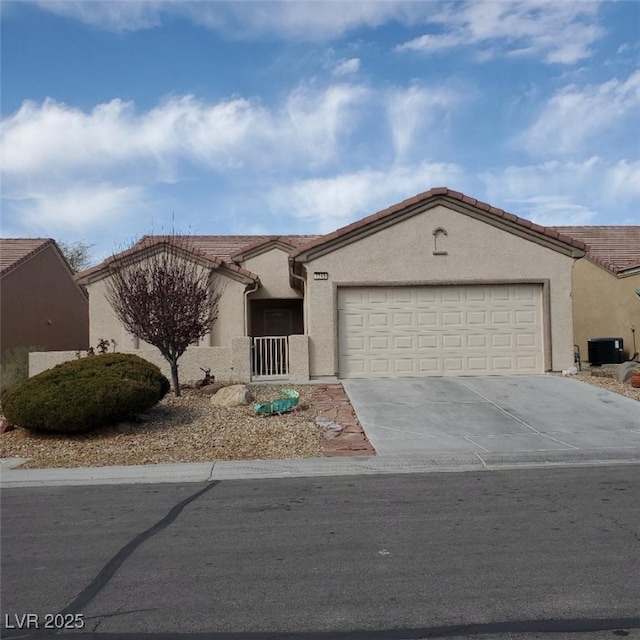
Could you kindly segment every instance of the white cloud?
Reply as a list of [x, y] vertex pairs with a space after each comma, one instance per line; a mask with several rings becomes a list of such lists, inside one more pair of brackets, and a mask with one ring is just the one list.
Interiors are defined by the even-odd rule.
[[462, 172], [456, 165], [441, 163], [423, 163], [419, 165], [398, 166], [387, 170], [365, 169], [324, 178], [317, 178], [297, 181], [289, 185], [280, 185], [273, 188], [267, 198], [270, 207], [274, 214], [289, 215], [312, 224], [321, 233], [328, 232], [378, 210], [436, 186], [444, 186], [458, 182]]
[[[191, 178], [200, 190], [202, 178], [212, 180], [221, 174], [227, 183], [236, 176], [260, 189], [269, 189], [286, 175], [293, 176], [287, 186], [272, 189], [272, 202], [293, 189], [300, 197], [295, 211], [307, 211], [311, 217], [326, 206], [314, 196], [329, 189], [332, 214], [343, 220], [357, 210], [367, 214], [377, 203], [383, 204], [447, 181], [443, 178], [457, 174], [452, 165], [434, 164], [410, 165], [407, 154], [429, 127], [439, 122], [437, 117], [456, 96], [443, 88], [415, 87], [376, 91], [363, 85], [338, 83], [323, 87], [300, 85], [273, 106], [239, 97], [218, 102], [206, 102], [190, 96], [175, 96], [146, 111], [138, 111], [134, 104], [116, 99], [87, 111], [49, 99], [40, 104], [25, 102], [19, 110], [0, 123], [4, 201], [12, 225], [20, 218], [28, 229], [103, 226], [119, 215], [148, 207], [146, 194], [160, 184], [175, 184]], [[383, 135], [391, 135], [396, 143], [395, 169], [353, 171], [386, 143], [369, 137], [356, 146], [352, 141], [378, 115], [386, 113], [388, 128]], [[301, 177], [318, 172], [344, 172], [335, 178], [304, 181]], [[325, 220], [325, 229], [333, 226]]]
[[98, 0], [91, 2], [84, 0], [45, 0], [37, 3], [40, 8], [58, 15], [68, 17], [93, 26], [119, 32], [148, 29], [160, 26], [162, 15], [162, 3], [151, 0], [111, 1]]
[[[640, 224], [640, 216], [637, 212], [637, 202], [640, 195], [640, 161], [620, 160], [612, 163], [595, 156], [581, 162], [561, 162], [556, 160], [540, 164], [491, 170], [483, 173], [479, 176], [486, 186], [486, 193], [488, 202], [499, 203], [509, 211], [543, 225], [624, 224], [630, 215], [636, 219], [635, 224]], [[609, 212], [613, 210], [618, 212], [618, 217], [605, 221], [597, 219], [601, 212]]]
[[[388, 92], [386, 96], [386, 103], [387, 115], [397, 159], [402, 162], [414, 148], [418, 147], [423, 157], [425, 148], [423, 135], [429, 128], [441, 132], [449, 110], [460, 101], [460, 96], [454, 91], [445, 87], [430, 87], [414, 85], [408, 88], [397, 88]], [[435, 146], [432, 141], [429, 146], [431, 156], [435, 151]]]
[[360, 69], [361, 61], [359, 58], [350, 58], [352, 59], [345, 60], [338, 64], [333, 70], [333, 74], [337, 76], [341, 76], [348, 75], [356, 73]]
[[88, 112], [49, 99], [40, 105], [27, 101], [17, 113], [5, 119], [0, 126], [0, 138], [3, 144], [3, 172], [9, 176], [44, 174], [48, 176], [74, 170], [122, 170], [125, 163], [140, 170], [140, 162], [171, 178], [176, 161], [183, 159], [215, 169], [233, 168], [248, 164], [272, 166], [276, 162], [291, 166], [302, 161], [315, 165], [328, 161], [338, 152], [342, 136], [348, 133], [355, 117], [352, 108], [364, 100], [368, 90], [359, 86], [339, 84], [320, 90], [302, 87], [291, 92], [281, 107], [270, 110], [255, 102], [240, 98], [209, 104], [190, 96], [173, 98], [146, 112], [137, 113], [134, 104], [115, 99]]
[[479, 47], [488, 46], [498, 49], [482, 52], [481, 60], [501, 54], [540, 56], [548, 63], [572, 64], [591, 55], [590, 47], [604, 32], [595, 22], [600, 2], [561, 2], [557, 0], [534, 0], [482, 1], [472, 0], [460, 4], [449, 3], [439, 12], [427, 18], [427, 22], [440, 27], [443, 33], [428, 33], [397, 46], [398, 51], [413, 50], [429, 53], [467, 46]]
[[148, 0], [106, 1], [65, 0], [54, 2], [48, 1], [38, 3], [41, 8], [82, 22], [95, 27], [119, 32], [154, 28], [174, 16], [186, 18], [197, 25], [215, 30], [230, 38], [252, 38], [264, 36], [274, 36], [287, 39], [310, 41], [322, 41], [338, 37], [353, 29], [364, 26], [374, 28], [392, 20], [413, 22], [424, 12], [419, 3], [393, 0], [384, 1], [338, 3], [334, 1], [302, 2], [295, 1], [229, 2], [193, 2], [178, 0], [167, 2]]
[[146, 207], [144, 190], [135, 186], [118, 186], [102, 183], [92, 184], [66, 185], [62, 188], [46, 186], [37, 190], [24, 192], [17, 197], [6, 194], [5, 215], [13, 221], [13, 227], [18, 220], [21, 227], [30, 229], [34, 233], [43, 233], [47, 235], [68, 235], [78, 232], [87, 232], [97, 225], [114, 225], [124, 217], [138, 213]]
[[602, 84], [581, 88], [575, 85], [564, 87], [550, 99], [534, 123], [520, 138], [530, 152], [542, 155], [566, 154], [580, 151], [587, 142], [592, 145], [595, 136], [614, 128], [634, 131], [637, 137], [640, 120], [638, 116], [640, 105], [640, 71], [636, 71], [623, 81], [614, 78]]

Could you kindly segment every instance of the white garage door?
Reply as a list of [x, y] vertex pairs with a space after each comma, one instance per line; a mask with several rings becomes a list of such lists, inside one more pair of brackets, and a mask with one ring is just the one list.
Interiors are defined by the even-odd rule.
[[339, 374], [342, 378], [447, 375], [519, 374], [543, 373], [542, 285], [465, 285], [467, 286], [373, 287], [343, 288], [339, 290]]

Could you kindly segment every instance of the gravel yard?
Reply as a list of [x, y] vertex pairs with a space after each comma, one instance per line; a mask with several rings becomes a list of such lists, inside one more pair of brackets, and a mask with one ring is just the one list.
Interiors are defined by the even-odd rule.
[[[266, 417], [254, 415], [252, 405], [232, 408], [215, 407], [210, 404], [210, 397], [194, 390], [185, 390], [179, 399], [170, 394], [149, 411], [144, 422], [126, 423], [80, 435], [35, 434], [23, 429], [17, 429], [0, 435], [0, 457], [21, 457], [30, 459], [21, 468], [77, 467], [188, 462], [206, 462], [214, 460], [235, 460], [312, 457], [323, 456], [324, 430], [314, 423], [315, 413], [314, 385], [286, 386], [300, 392], [299, 410], [291, 413]], [[267, 385], [248, 385], [258, 402], [274, 400], [282, 386]]]
[[[583, 370], [571, 378], [576, 379], [638, 401], [640, 401], [640, 388], [635, 388], [631, 386], [630, 382], [626, 383], [617, 382], [613, 377], [613, 368], [605, 365], [598, 368], [591, 368], [587, 365], [583, 365]], [[640, 363], [637, 368], [640, 369]]]
[[[30, 459], [21, 468], [71, 467], [200, 462], [219, 460], [238, 460], [319, 457], [327, 455], [327, 432], [315, 423], [316, 417], [332, 409], [316, 407], [318, 387], [314, 385], [248, 385], [258, 402], [274, 400], [282, 388], [293, 388], [300, 393], [299, 409], [295, 412], [267, 417], [255, 416], [252, 405], [232, 408], [215, 407], [210, 404], [210, 396], [188, 388], [182, 397], [176, 398], [171, 394], [147, 413], [143, 422], [122, 424], [81, 435], [34, 434], [20, 428], [0, 435], [0, 458], [17, 457]], [[572, 378], [639, 401], [640, 389], [617, 382], [611, 377], [612, 369], [605, 367], [591, 370], [587, 367]], [[364, 446], [351, 444], [342, 454], [350, 455], [361, 453]], [[362, 431], [354, 418], [357, 427], [348, 427], [345, 431]], [[360, 438], [353, 433], [347, 433], [344, 438]], [[335, 385], [342, 395], [341, 385]]]

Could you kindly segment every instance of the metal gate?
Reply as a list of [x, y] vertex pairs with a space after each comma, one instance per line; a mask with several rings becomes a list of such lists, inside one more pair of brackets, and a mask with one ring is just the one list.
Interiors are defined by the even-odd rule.
[[252, 347], [252, 377], [288, 377], [289, 363], [288, 336], [278, 336], [276, 337], [254, 337]]

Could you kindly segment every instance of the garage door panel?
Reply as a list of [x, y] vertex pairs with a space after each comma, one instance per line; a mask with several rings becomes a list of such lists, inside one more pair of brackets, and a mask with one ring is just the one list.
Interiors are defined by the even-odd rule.
[[371, 336], [368, 341], [369, 350], [373, 351], [377, 350], [388, 351], [389, 349], [389, 343], [392, 336]]
[[494, 371], [499, 372], [510, 373], [513, 367], [512, 357], [491, 357], [491, 367]]
[[490, 298], [492, 302], [509, 301], [510, 297], [510, 293], [509, 287], [506, 286], [502, 287], [498, 287], [491, 289], [490, 294]]
[[532, 333], [517, 333], [516, 336], [516, 345], [519, 347], [529, 347], [535, 349], [538, 347], [537, 342], [537, 338], [536, 334]]
[[507, 325], [511, 323], [511, 311], [490, 311], [490, 320], [492, 325], [497, 326], [502, 324]]
[[394, 304], [400, 304], [405, 305], [414, 302], [414, 293], [411, 289], [407, 289], [398, 288], [393, 290], [392, 295], [392, 300]]
[[344, 312], [341, 316], [344, 324], [347, 329], [351, 327], [363, 327], [365, 323], [365, 319], [364, 315], [360, 312], [355, 313], [353, 312]]
[[374, 357], [375, 358], [371, 358], [370, 362], [371, 374], [390, 374], [390, 359], [386, 358], [379, 359]]
[[503, 348], [507, 348], [511, 349], [513, 345], [512, 344], [512, 335], [503, 333], [495, 333], [490, 336], [491, 342], [492, 347], [498, 349]]
[[418, 335], [418, 351], [428, 350], [438, 348], [438, 335]]
[[368, 304], [375, 305], [389, 305], [391, 292], [387, 290], [383, 289], [371, 288], [368, 292], [367, 300]]
[[514, 359], [516, 360], [516, 365], [519, 369], [524, 370], [528, 372], [533, 372], [536, 368], [536, 361], [535, 356], [518, 356]]
[[543, 369], [543, 358], [541, 286], [533, 285], [400, 287], [392, 288], [345, 288], [339, 290], [339, 369], [341, 377], [397, 377], [415, 375], [439, 375], [541, 373]]
[[444, 335], [442, 341], [442, 347], [445, 349], [458, 349], [462, 347], [464, 341], [462, 335], [458, 334], [451, 335]]
[[484, 311], [471, 311], [466, 313], [466, 325], [474, 325], [487, 326], [487, 313]]
[[406, 350], [415, 351], [415, 336], [407, 335], [409, 336], [393, 336], [393, 346], [394, 350]]
[[536, 316], [533, 310], [515, 310], [515, 320], [516, 324], [529, 325], [536, 324]]
[[472, 349], [486, 349], [488, 342], [488, 336], [485, 334], [470, 334], [466, 336], [467, 338], [467, 348]]
[[352, 353], [362, 352], [362, 353], [366, 352], [366, 339], [361, 336], [352, 336], [345, 338], [345, 343], [348, 351]]
[[399, 313], [397, 312], [393, 314], [393, 324], [395, 328], [411, 328], [414, 324], [415, 314], [410, 311]]
[[443, 369], [445, 374], [460, 374], [464, 373], [464, 367], [463, 365], [464, 359], [460, 356], [456, 357], [443, 357]]
[[422, 329], [437, 328], [438, 324], [438, 316], [437, 312], [433, 311], [434, 312], [418, 312], [418, 326]]

